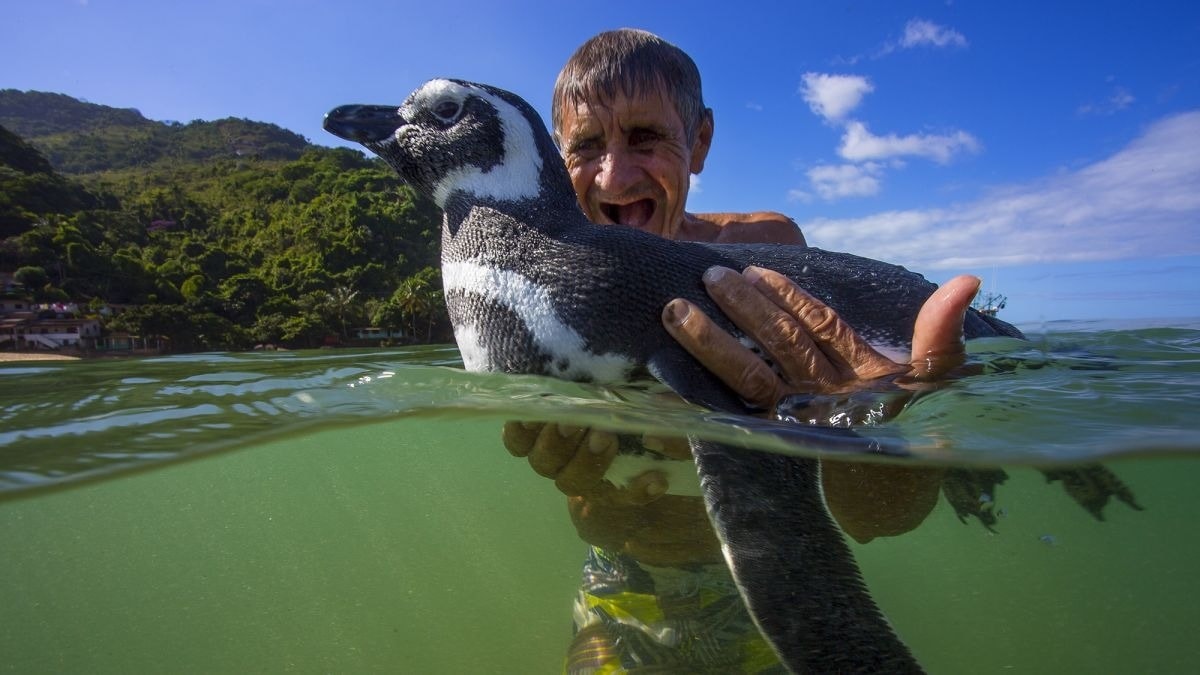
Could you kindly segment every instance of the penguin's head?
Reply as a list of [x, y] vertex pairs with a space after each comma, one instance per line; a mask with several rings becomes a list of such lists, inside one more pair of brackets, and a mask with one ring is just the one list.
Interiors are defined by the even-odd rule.
[[324, 129], [344, 139], [358, 142], [385, 160], [405, 181], [443, 207], [452, 193], [463, 192], [466, 197], [504, 202], [537, 198], [542, 191], [542, 168], [547, 165], [561, 165], [550, 136], [537, 113], [523, 100], [514, 94], [488, 86], [450, 79], [432, 79], [420, 87], [400, 106], [346, 105], [331, 110], [325, 117]]

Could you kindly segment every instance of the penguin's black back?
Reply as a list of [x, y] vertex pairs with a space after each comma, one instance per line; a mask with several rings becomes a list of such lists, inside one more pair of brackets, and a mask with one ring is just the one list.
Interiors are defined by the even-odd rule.
[[[545, 293], [558, 317], [582, 336], [591, 352], [626, 355], [635, 365], [630, 375], [641, 371], [652, 354], [676, 344], [661, 325], [661, 309], [674, 298], [685, 298], [699, 306], [719, 324], [739, 337], [743, 334], [725, 318], [706, 293], [701, 278], [707, 269], [717, 264], [740, 271], [752, 264], [781, 272], [831, 307], [867, 341], [902, 351], [909, 347], [917, 312], [937, 286], [905, 268], [857, 256], [809, 247], [766, 244], [715, 244], [671, 241], [630, 228], [594, 225], [581, 218], [559, 218], [552, 226], [538, 227], [528, 222], [537, 213], [514, 214], [510, 204], [494, 209], [476, 205], [470, 208], [451, 240], [443, 245], [444, 264], [469, 259], [525, 277]], [[505, 338], [495, 349], [515, 353], [497, 361], [526, 372], [561, 375], [544, 367], [552, 358], [544, 354], [532, 359], [531, 343], [521, 322], [499, 317], [483, 318], [493, 326], [484, 332]], [[963, 326], [967, 338], [1001, 335], [1021, 336], [1018, 330], [1001, 321], [989, 321], [972, 310]], [[501, 307], [451, 294], [448, 298], [452, 314], [474, 322], [489, 312], [504, 313]]]

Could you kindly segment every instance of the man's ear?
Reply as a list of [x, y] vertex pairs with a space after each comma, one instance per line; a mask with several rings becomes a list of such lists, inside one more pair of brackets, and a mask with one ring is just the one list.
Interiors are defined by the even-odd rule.
[[705, 108], [696, 132], [695, 140], [692, 145], [689, 169], [692, 174], [700, 174], [704, 167], [704, 163], [710, 148], [714, 131], [714, 120], [711, 108]]

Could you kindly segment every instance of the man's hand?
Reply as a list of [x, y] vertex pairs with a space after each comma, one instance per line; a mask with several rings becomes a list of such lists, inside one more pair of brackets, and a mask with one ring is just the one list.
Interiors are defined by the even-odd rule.
[[[752, 267], [740, 274], [726, 268], [712, 268], [703, 277], [707, 290], [722, 311], [768, 354], [783, 374], [782, 378], [762, 359], [712, 322], [705, 314], [686, 300], [676, 299], [663, 308], [663, 325], [682, 346], [747, 402], [772, 411], [782, 397], [792, 392], [819, 393], [845, 392], [866, 387], [879, 378], [902, 374], [917, 380], [936, 379], [961, 364], [965, 354], [962, 342], [963, 317], [980, 284], [978, 277], [958, 276], [937, 290], [923, 305], [915, 325], [910, 363], [896, 363], [875, 351], [829, 308], [779, 273]], [[845, 532], [862, 544], [878, 536], [894, 536], [917, 527], [936, 504], [944, 471], [936, 468], [822, 461], [822, 483], [827, 505]]]
[[[661, 472], [649, 471], [635, 477], [628, 486], [616, 487], [603, 477], [618, 450], [618, 436], [606, 431], [549, 423], [506, 422], [503, 432], [504, 444], [513, 456], [526, 457], [537, 474], [553, 479], [559, 490], [568, 496], [568, 508], [580, 537], [588, 543], [628, 554], [647, 564], [663, 566], [680, 565], [721, 561], [719, 544], [711, 529], [701, 499], [666, 495], [667, 481]], [[642, 438], [642, 444], [669, 457], [690, 460], [690, 451], [684, 439]]]
[[618, 488], [603, 478], [618, 451], [618, 437], [611, 432], [569, 425], [534, 422], [506, 422], [503, 429], [503, 442], [513, 456], [526, 457], [535, 472], [554, 481], [557, 488], [568, 497], [583, 496], [603, 501], [610, 506], [636, 506], [650, 503], [661, 497], [667, 490], [666, 478], [661, 472], [648, 471], [634, 478], [629, 485]]
[[851, 391], [880, 378], [904, 373], [919, 379], [935, 378], [962, 363], [962, 324], [964, 314], [979, 285], [977, 277], [958, 276], [934, 293], [921, 309], [914, 330], [911, 363], [897, 363], [878, 353], [832, 310], [786, 277], [772, 271], [750, 266], [743, 274], [716, 266], [704, 275], [705, 288], [724, 313], [764, 350], [782, 372], [782, 379], [764, 360], [719, 327], [693, 304], [680, 298], [668, 303], [663, 312], [664, 327], [685, 349], [750, 404], [770, 410], [788, 392], [827, 393]]

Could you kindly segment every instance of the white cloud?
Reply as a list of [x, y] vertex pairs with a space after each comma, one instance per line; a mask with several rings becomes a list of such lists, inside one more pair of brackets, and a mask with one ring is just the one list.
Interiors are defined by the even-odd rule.
[[[941, 164], [949, 163], [956, 155], [966, 152], [978, 152], [981, 148], [979, 141], [967, 132], [959, 130], [946, 134], [873, 135], [863, 122], [848, 117], [860, 104], [865, 95], [874, 91], [874, 86], [867, 77], [809, 72], [803, 75], [800, 92], [812, 111], [829, 123], [843, 126], [844, 132], [837, 152], [843, 159], [856, 164], [818, 165], [807, 172], [812, 191], [797, 189], [789, 191], [788, 199], [811, 202], [815, 195], [830, 201], [847, 197], [870, 196], [879, 193], [884, 166], [880, 160], [890, 160], [893, 168], [903, 167], [898, 158], [912, 156], [927, 158]], [[960, 33], [923, 20], [915, 19], [908, 22], [903, 42], [884, 45], [888, 49], [931, 44], [937, 46], [955, 45], [966, 46], [966, 40]]]
[[798, 189], [792, 189], [788, 191], [786, 197], [788, 201], [798, 201], [807, 204], [813, 202], [813, 195], [803, 190], [796, 188]]
[[689, 194], [699, 194], [703, 192], [701, 185], [701, 176], [694, 174], [689, 174]]
[[913, 134], [902, 136], [891, 134], [884, 136], [874, 136], [863, 123], [856, 121], [847, 122], [841, 146], [838, 150], [839, 155], [850, 161], [863, 161], [905, 156], [916, 156], [925, 157], [942, 164], [948, 163], [956, 154], [963, 152], [978, 152], [981, 148], [980, 143], [970, 134], [961, 130], [945, 135]]
[[965, 48], [968, 44], [964, 35], [954, 30], [923, 19], [911, 19], [906, 24], [904, 34], [899, 45], [904, 48], [912, 48], [920, 46], [931, 46], [940, 48], [949, 47]]
[[873, 91], [874, 87], [864, 76], [833, 75], [810, 72], [804, 75], [800, 92], [814, 113], [830, 121], [838, 121], [859, 105], [864, 95]]
[[1200, 254], [1200, 154], [1200, 109], [1162, 119], [1113, 156], [1072, 172], [996, 190], [972, 202], [931, 209], [886, 212], [855, 219], [816, 219], [801, 224], [807, 238], [815, 245], [877, 258], [920, 269], [963, 268]]
[[[963, 34], [955, 30], [932, 22], [927, 20], [914, 18], [906, 23], [903, 34], [899, 41], [889, 40], [885, 42], [868, 56], [873, 59], [883, 58], [901, 49], [909, 49], [921, 47], [948, 48], [946, 47], [964, 48], [968, 47], [968, 41]], [[852, 65], [865, 57], [860, 55], [841, 60]]]
[[879, 193], [882, 166], [876, 163], [868, 163], [860, 165], [849, 164], [837, 165], [820, 165], [808, 170], [807, 175], [813, 188], [820, 197], [829, 201], [847, 197], [871, 196]]
[[1101, 115], [1110, 115], [1125, 109], [1129, 107], [1136, 99], [1128, 90], [1119, 86], [1114, 88], [1112, 94], [1105, 100], [1099, 103], [1086, 103], [1082, 105], [1077, 109], [1077, 113], [1081, 115], [1088, 115], [1092, 114]]

